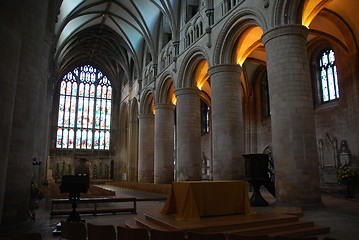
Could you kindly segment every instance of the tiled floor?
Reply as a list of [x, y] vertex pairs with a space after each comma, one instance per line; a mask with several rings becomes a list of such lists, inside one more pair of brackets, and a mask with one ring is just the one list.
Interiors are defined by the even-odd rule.
[[[322, 200], [323, 206], [310, 209], [303, 209], [303, 219], [313, 220], [317, 224], [328, 226], [332, 229], [329, 234], [317, 235], [321, 240], [324, 236], [328, 236], [342, 240], [359, 240], [359, 201], [357, 200], [336, 197], [326, 194], [322, 194]], [[55, 228], [56, 224], [62, 220], [66, 220], [66, 216], [59, 216], [50, 218], [49, 214], [50, 210], [50, 203], [43, 200], [40, 205], [40, 208], [36, 210], [36, 220], [31, 231], [40, 232], [45, 240], [59, 239], [59, 236], [53, 236], [52, 231]], [[80, 216], [88, 223], [99, 224], [124, 225], [127, 219], [132, 218], [137, 215], [127, 213], [119, 213], [115, 215], [107, 214], [96, 216], [84, 215]], [[150, 209], [156, 209], [161, 210], [164, 204], [164, 201], [141, 201], [137, 203], [137, 214], [140, 214]], [[157, 197], [160, 195], [150, 194], [117, 188], [112, 186], [105, 186], [114, 190], [116, 190], [117, 197], [127, 197], [131, 196], [142, 197]], [[268, 194], [263, 193], [263, 197], [271, 204], [267, 207], [254, 208], [257, 209], [266, 210], [270, 211], [276, 204], [275, 199]], [[2, 240], [6, 240], [10, 238], [0, 238]]]

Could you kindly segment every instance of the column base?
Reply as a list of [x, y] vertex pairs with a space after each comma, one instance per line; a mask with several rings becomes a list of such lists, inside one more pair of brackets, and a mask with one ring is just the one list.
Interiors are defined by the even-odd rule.
[[29, 230], [33, 227], [33, 223], [29, 220], [27, 220], [24, 222], [11, 224], [7, 225], [1, 224], [0, 227], [0, 237], [4, 237], [9, 236], [15, 233], [22, 232]]

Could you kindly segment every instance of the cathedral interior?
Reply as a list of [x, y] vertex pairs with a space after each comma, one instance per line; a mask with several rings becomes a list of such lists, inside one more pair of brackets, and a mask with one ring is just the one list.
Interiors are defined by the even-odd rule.
[[293, 206], [309, 206], [321, 204], [322, 191], [337, 195], [345, 195], [348, 187], [354, 200], [359, 198], [358, 170], [359, 166], [359, 2], [350, 0], [61, 0], [47, 1], [14, 0], [1, 2], [0, 29], [1, 75], [0, 90], [0, 164], [0, 229], [28, 225], [32, 182], [39, 186], [60, 183], [63, 175], [87, 175], [90, 183], [125, 182], [168, 184], [177, 181], [201, 181], [246, 180], [245, 154], [267, 154], [275, 198], [278, 203]]

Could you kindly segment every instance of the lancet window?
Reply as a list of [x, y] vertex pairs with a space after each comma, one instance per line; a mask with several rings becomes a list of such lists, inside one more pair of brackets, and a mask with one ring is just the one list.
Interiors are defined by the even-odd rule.
[[328, 49], [328, 50], [323, 51], [318, 60], [319, 89], [321, 101], [324, 103], [324, 102], [328, 102], [339, 98], [339, 90], [338, 83], [337, 70], [335, 62], [336, 62], [334, 51], [332, 49]]

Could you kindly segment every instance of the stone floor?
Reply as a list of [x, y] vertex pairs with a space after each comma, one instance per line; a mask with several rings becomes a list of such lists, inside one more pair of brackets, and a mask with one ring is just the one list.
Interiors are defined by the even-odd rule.
[[[329, 234], [317, 235], [319, 239], [323, 239], [326, 236], [343, 240], [359, 240], [359, 200], [355, 199], [348, 199], [337, 197], [327, 194], [322, 194], [322, 201], [323, 205], [320, 207], [309, 209], [303, 209], [303, 215], [302, 219], [306, 219], [314, 221], [317, 224], [329, 226], [331, 230]], [[36, 211], [36, 220], [31, 231], [42, 233], [43, 239], [50, 240], [61, 239], [57, 236], [53, 236], [52, 231], [55, 228], [56, 224], [62, 220], [66, 220], [66, 216], [58, 216], [50, 218], [49, 214], [50, 210], [50, 203], [44, 200], [40, 203], [40, 207]], [[115, 215], [111, 214], [106, 214], [98, 216], [84, 215], [80, 216], [88, 223], [99, 224], [125, 225], [126, 220], [135, 216], [135, 214], [125, 213], [119, 213]], [[161, 197], [161, 195], [128, 190], [106, 185], [105, 187], [116, 191], [116, 196], [121, 197], [132, 197], [132, 196], [149, 198], [154, 197]], [[141, 201], [137, 203], [137, 214], [140, 214], [150, 209], [156, 209], [161, 210], [164, 204], [164, 201]], [[258, 207], [254, 209], [271, 211], [276, 205], [276, 200], [264, 191], [263, 196], [270, 204], [268, 207]], [[10, 238], [0, 238], [2, 240], [7, 240]]]

